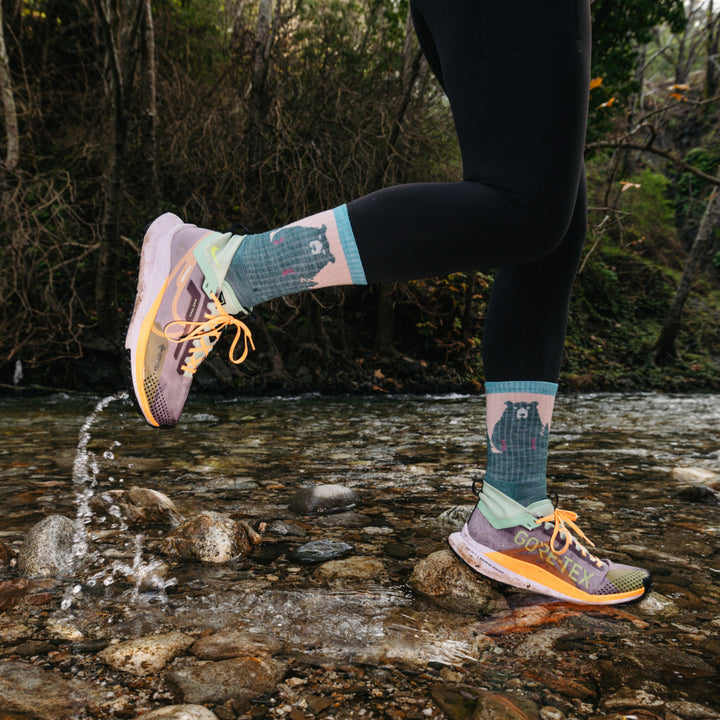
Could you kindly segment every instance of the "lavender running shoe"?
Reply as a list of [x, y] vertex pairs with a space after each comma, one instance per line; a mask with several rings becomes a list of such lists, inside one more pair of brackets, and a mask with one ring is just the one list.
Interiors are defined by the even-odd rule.
[[479, 496], [479, 502], [462, 531], [451, 535], [448, 541], [458, 556], [477, 572], [509, 585], [572, 602], [587, 604], [615, 604], [639, 600], [651, 587], [651, 574], [643, 569], [599, 559], [593, 555], [572, 535], [571, 531], [592, 545], [576, 525], [577, 513], [555, 508], [549, 499], [536, 502], [526, 508], [486, 483]]
[[[240, 305], [224, 279], [229, 260], [242, 241], [243, 237], [217, 233], [184, 223], [175, 215], [168, 213], [159, 217], [148, 227], [143, 242], [136, 300], [125, 343], [129, 359], [129, 380], [140, 412], [149, 424], [158, 427], [173, 427], [178, 423], [196, 371], [226, 327], [233, 324], [236, 334], [230, 352], [233, 363], [241, 363], [254, 345], [247, 325], [231, 315], [249, 312]], [[239, 358], [235, 358], [235, 347], [244, 335], [244, 350]]]

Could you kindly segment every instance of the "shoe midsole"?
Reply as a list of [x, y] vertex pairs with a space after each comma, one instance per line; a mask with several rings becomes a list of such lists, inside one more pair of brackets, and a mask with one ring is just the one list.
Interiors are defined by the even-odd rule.
[[148, 317], [160, 294], [170, 273], [171, 254], [168, 245], [173, 235], [184, 223], [177, 216], [167, 213], [155, 220], [147, 230], [143, 241], [136, 299], [131, 320], [126, 337], [125, 347], [130, 350], [130, 363], [133, 386], [143, 413], [147, 415], [143, 383], [142, 362], [144, 358], [136, 356], [144, 325], [152, 327], [152, 319]]

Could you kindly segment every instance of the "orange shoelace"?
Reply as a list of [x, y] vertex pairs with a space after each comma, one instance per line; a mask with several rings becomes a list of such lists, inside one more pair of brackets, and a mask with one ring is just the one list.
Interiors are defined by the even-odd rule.
[[[237, 318], [228, 314], [216, 296], [211, 293], [209, 297], [213, 300], [218, 314], [208, 313], [203, 321], [190, 321], [178, 320], [168, 323], [164, 329], [165, 336], [172, 342], [177, 343], [192, 342], [197, 343], [189, 349], [190, 354], [182, 368], [186, 372], [195, 373], [201, 363], [205, 359], [224, 330], [229, 326], [234, 326], [236, 333], [229, 352], [229, 360], [235, 364], [241, 364], [247, 357], [250, 349], [255, 350], [251, 332], [247, 325]], [[174, 325], [181, 325], [192, 329], [179, 337], [172, 337], [168, 332], [169, 328]], [[239, 358], [235, 358], [235, 350], [241, 338], [244, 338], [244, 350]]]
[[[576, 512], [555, 508], [552, 514], [536, 520], [537, 526], [546, 522], [554, 524], [553, 531], [550, 542], [550, 549], [558, 555], [565, 553], [570, 546], [571, 542], [574, 541], [584, 557], [588, 557], [600, 567], [602, 567], [602, 562], [586, 550], [584, 546], [574, 538], [570, 531], [571, 530], [581, 537], [585, 542], [594, 547], [594, 543], [590, 540], [586, 536], [574, 522], [579, 518]], [[558, 535], [564, 535], [565, 539], [565, 544], [563, 548], [559, 550], [555, 548], [555, 542]]]

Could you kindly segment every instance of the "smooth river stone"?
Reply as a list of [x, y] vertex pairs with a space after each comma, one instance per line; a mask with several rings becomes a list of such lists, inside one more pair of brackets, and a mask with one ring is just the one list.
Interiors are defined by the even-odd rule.
[[289, 509], [296, 514], [303, 515], [318, 513], [336, 512], [354, 507], [357, 501], [357, 495], [353, 490], [342, 485], [332, 484], [320, 484], [301, 488], [292, 495], [289, 502]]
[[74, 562], [73, 545], [75, 528], [72, 521], [62, 515], [52, 515], [45, 518], [32, 527], [27, 534], [18, 555], [18, 568], [21, 575], [26, 578], [39, 577], [46, 577], [62, 574], [68, 574], [72, 571]]
[[289, 553], [288, 557], [291, 561], [303, 564], [312, 564], [325, 562], [343, 557], [349, 554], [353, 550], [353, 546], [345, 542], [322, 539], [321, 540], [311, 541], [300, 546]]

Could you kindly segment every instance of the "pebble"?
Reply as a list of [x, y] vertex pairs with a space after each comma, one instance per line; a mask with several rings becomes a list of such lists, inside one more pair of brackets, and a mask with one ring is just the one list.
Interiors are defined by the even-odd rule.
[[201, 705], [184, 704], [168, 706], [154, 710], [136, 717], [135, 720], [218, 720], [217, 716], [213, 712]]
[[155, 490], [135, 486], [128, 489], [109, 490], [93, 497], [90, 501], [90, 507], [96, 513], [111, 515], [115, 512], [119, 512], [123, 520], [130, 526], [161, 525], [177, 525], [180, 521], [181, 517], [174, 504], [168, 496]]
[[289, 503], [289, 509], [296, 514], [305, 515], [317, 513], [338, 512], [342, 510], [349, 510], [357, 504], [357, 495], [353, 490], [342, 485], [332, 484], [319, 484], [300, 488], [291, 497]]
[[635, 708], [648, 708], [661, 707], [665, 702], [656, 696], [643, 690], [632, 689], [628, 688], [622, 688], [615, 693], [604, 698], [601, 704], [604, 709], [609, 710], [617, 710]]
[[297, 537], [307, 537], [307, 530], [296, 523], [279, 520], [276, 520], [269, 523], [265, 533], [286, 537], [284, 536]]
[[683, 482], [696, 482], [705, 483], [717, 479], [718, 474], [707, 469], [696, 467], [675, 467], [670, 472], [671, 477], [675, 480]]
[[178, 632], [146, 636], [111, 645], [96, 655], [100, 660], [113, 668], [127, 672], [140, 677], [155, 674], [163, 668], [177, 655], [184, 651], [193, 644], [194, 640], [191, 636]]
[[344, 580], [375, 580], [384, 572], [384, 566], [382, 562], [376, 558], [372, 557], [358, 556], [355, 556], [344, 559], [330, 561], [323, 564], [315, 571], [315, 579], [321, 581]]
[[52, 515], [43, 519], [30, 529], [18, 554], [18, 568], [21, 576], [28, 578], [37, 577], [48, 577], [60, 574], [71, 574], [74, 563], [73, 545], [74, 535], [74, 525], [72, 521], [62, 515]]
[[187, 520], [171, 531], [164, 539], [161, 546], [163, 552], [188, 560], [215, 563], [226, 563], [249, 553], [253, 545], [261, 544], [261, 536], [244, 521], [236, 520], [216, 512], [207, 511]]
[[198, 639], [190, 648], [190, 652], [199, 659], [208, 660], [218, 660], [234, 658], [244, 656], [273, 655], [279, 653], [284, 645], [276, 638], [269, 634], [235, 631], [215, 633]]
[[441, 607], [451, 611], [474, 615], [483, 614], [493, 614], [508, 608], [504, 598], [495, 591], [489, 581], [473, 571], [456, 558], [450, 550], [444, 549], [433, 553], [417, 563], [407, 583], [416, 591]]
[[102, 704], [106, 695], [106, 690], [77, 678], [66, 679], [53, 672], [28, 663], [9, 661], [0, 663], [0, 709], [6, 713], [16, 713], [39, 720], [62, 720], [76, 717], [90, 706]]
[[640, 611], [645, 614], [662, 619], [670, 618], [678, 614], [679, 610], [677, 604], [667, 597], [655, 591], [651, 591], [639, 602], [637, 606]]
[[540, 708], [539, 713], [541, 720], [565, 720], [565, 714], [560, 710], [552, 706], [544, 706]]
[[343, 557], [353, 551], [353, 546], [345, 542], [322, 539], [306, 543], [295, 549], [288, 554], [288, 560], [302, 564], [312, 564], [325, 562]]
[[167, 674], [167, 683], [171, 688], [185, 703], [223, 703], [229, 700], [252, 698], [273, 691], [284, 675], [288, 666], [284, 663], [267, 657], [253, 657], [222, 660], [215, 662], [207, 662], [174, 670]]

